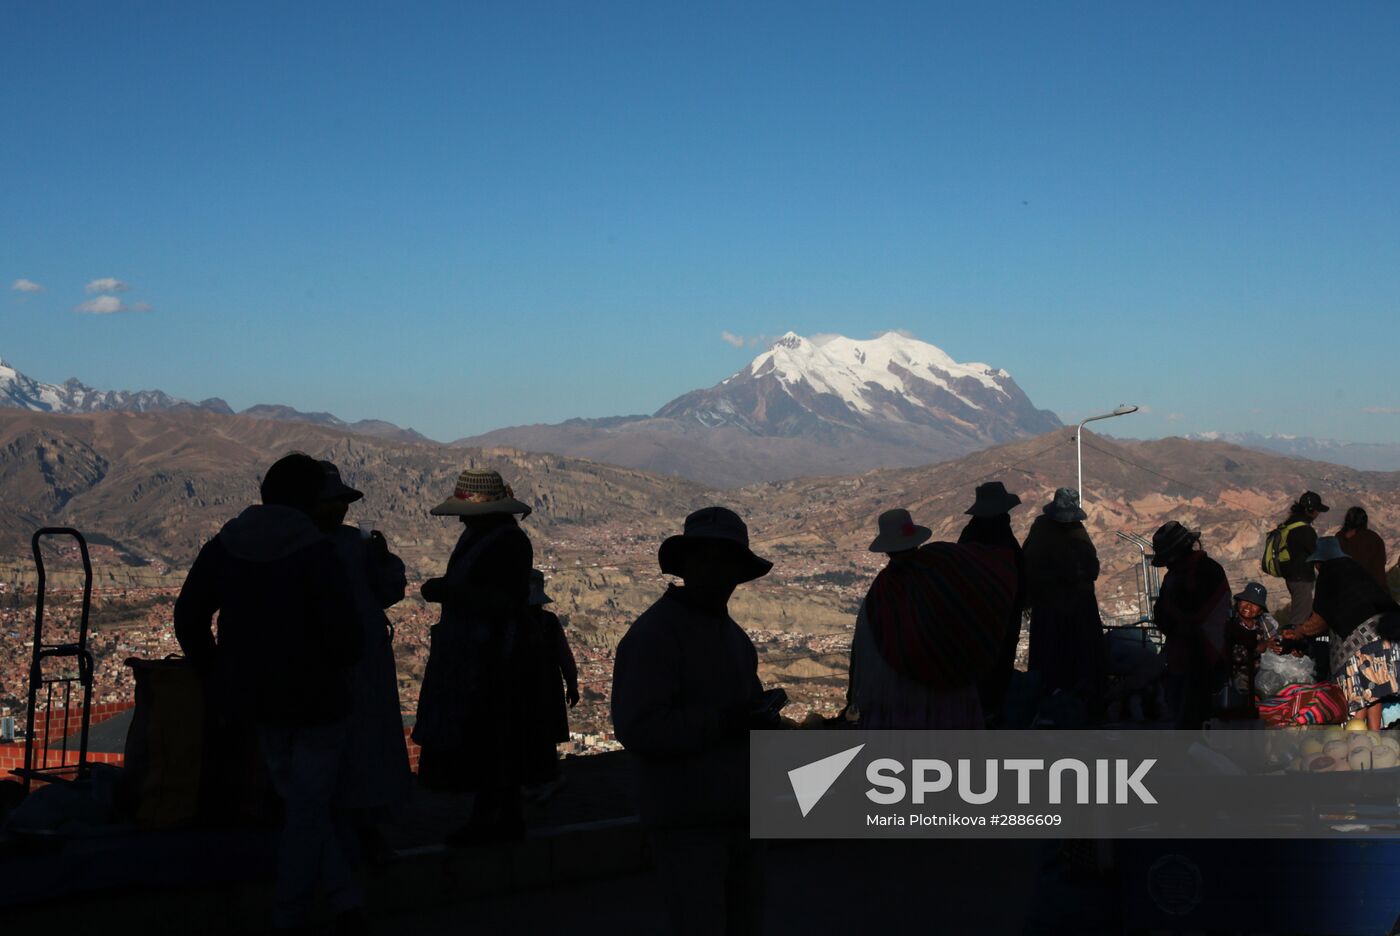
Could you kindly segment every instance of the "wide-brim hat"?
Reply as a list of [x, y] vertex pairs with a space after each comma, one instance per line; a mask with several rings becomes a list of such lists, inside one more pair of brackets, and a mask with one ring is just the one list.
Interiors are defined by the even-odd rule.
[[1018, 496], [1007, 491], [1002, 482], [994, 481], [979, 485], [976, 489], [974, 504], [964, 514], [972, 516], [996, 516], [1008, 513], [1023, 502]]
[[460, 473], [453, 495], [429, 511], [434, 516], [472, 516], [496, 514], [519, 514], [523, 516], [532, 513], [532, 508], [515, 498], [511, 486], [505, 483], [498, 472], [490, 470], [469, 469]]
[[1173, 520], [1162, 525], [1154, 534], [1152, 538], [1153, 559], [1152, 566], [1161, 568], [1167, 565], [1184, 551], [1189, 551], [1194, 543], [1200, 541], [1201, 533], [1187, 528], [1177, 521]]
[[932, 532], [929, 528], [914, 524], [910, 511], [903, 509], [893, 509], [882, 513], [878, 519], [878, 535], [869, 547], [869, 551], [877, 553], [894, 553], [914, 549], [926, 542], [932, 537]]
[[1337, 537], [1328, 536], [1319, 538], [1314, 552], [1304, 561], [1311, 563], [1324, 562], [1341, 558], [1348, 558]]
[[345, 484], [336, 465], [328, 460], [321, 460], [318, 462], [323, 474], [323, 483], [318, 495], [318, 500], [322, 502], [335, 501], [343, 501], [348, 504], [362, 499], [363, 493]]
[[1262, 609], [1267, 611], [1267, 589], [1259, 582], [1250, 582], [1245, 587], [1243, 591], [1233, 596], [1235, 601], [1243, 601], [1256, 605]]
[[545, 578], [543, 572], [536, 570], [532, 570], [530, 578], [530, 592], [527, 604], [532, 607], [545, 605], [554, 602], [545, 591]]
[[769, 573], [773, 567], [773, 563], [754, 554], [750, 548], [747, 526], [736, 513], [721, 507], [709, 507], [692, 513], [686, 518], [682, 534], [672, 536], [663, 541], [658, 552], [658, 559], [661, 570], [664, 574], [683, 576], [685, 558], [700, 544], [718, 542], [729, 544], [740, 561], [740, 584], [760, 578]]
[[1043, 514], [1060, 523], [1068, 523], [1082, 521], [1087, 519], [1087, 513], [1081, 508], [1079, 492], [1075, 489], [1066, 487], [1057, 489], [1051, 502], [1043, 507]]

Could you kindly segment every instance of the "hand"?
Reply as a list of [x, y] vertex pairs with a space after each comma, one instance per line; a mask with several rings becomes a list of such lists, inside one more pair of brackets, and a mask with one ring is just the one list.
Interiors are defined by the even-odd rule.
[[567, 687], [566, 695], [567, 703], [570, 708], [576, 707], [580, 700], [580, 694], [577, 684], [572, 684]]
[[368, 548], [370, 553], [374, 558], [379, 559], [387, 558], [390, 552], [386, 537], [379, 530], [373, 530], [370, 534], [368, 542]]

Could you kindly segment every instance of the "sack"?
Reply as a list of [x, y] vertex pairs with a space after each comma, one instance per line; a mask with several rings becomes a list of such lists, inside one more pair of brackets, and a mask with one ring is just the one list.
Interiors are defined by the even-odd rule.
[[1267, 575], [1275, 577], [1283, 577], [1285, 567], [1292, 558], [1287, 545], [1288, 534], [1294, 529], [1307, 525], [1305, 521], [1294, 521], [1278, 525], [1266, 535], [1263, 554], [1261, 560], [1261, 570]]
[[1299, 725], [1331, 725], [1344, 723], [1348, 710], [1346, 698], [1341, 688], [1329, 681], [1307, 684], [1296, 684], [1285, 687], [1277, 696], [1261, 701], [1258, 706], [1259, 716], [1268, 727], [1281, 727]]
[[195, 820], [200, 810], [200, 783], [205, 714], [203, 686], [194, 668], [185, 659], [146, 660], [132, 657], [124, 662], [132, 669], [135, 685], [135, 707], [124, 750], [123, 799], [139, 825], [150, 828], [166, 828]]

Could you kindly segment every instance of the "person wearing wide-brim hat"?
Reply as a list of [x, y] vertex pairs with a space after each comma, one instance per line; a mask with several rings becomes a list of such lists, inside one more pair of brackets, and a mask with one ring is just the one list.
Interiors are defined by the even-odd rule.
[[777, 727], [782, 691], [764, 693], [757, 672], [757, 653], [751, 640], [729, 614], [728, 603], [738, 585], [766, 576], [773, 564], [753, 553], [744, 521], [724, 507], [708, 507], [687, 516], [682, 533], [664, 540], [658, 554], [661, 572], [681, 578], [632, 624], [616, 650], [611, 712], [619, 741], [633, 756], [637, 771], [639, 815], [648, 835], [666, 903], [674, 925], [686, 932], [758, 931], [762, 916], [760, 851], [748, 833], [748, 730], [752, 727]]
[[1072, 691], [1091, 706], [1102, 697], [1107, 685], [1107, 664], [1095, 587], [1100, 569], [1096, 548], [1083, 522], [1085, 518], [1077, 490], [1061, 487], [1033, 522], [1023, 545], [1027, 587], [1026, 598], [1031, 614], [1028, 670], [1039, 675], [1043, 692]]
[[349, 505], [363, 500], [363, 493], [345, 483], [336, 464], [322, 459], [323, 482], [313, 518], [334, 544], [337, 556], [346, 572], [363, 635], [363, 651], [351, 674], [354, 731], [350, 732], [342, 782], [339, 786], [338, 805], [351, 811], [364, 846], [375, 854], [387, 854], [389, 848], [378, 827], [378, 813], [402, 801], [411, 790], [412, 775], [405, 741], [390, 623], [384, 611], [406, 597], [405, 563], [392, 553], [385, 535], [364, 525], [363, 530], [343, 524]]
[[975, 497], [973, 505], [965, 511], [966, 515], [974, 517], [996, 517], [1008, 514], [1023, 502], [1019, 496], [1007, 491], [1003, 483], [998, 480], [981, 484], [975, 490]]
[[1165, 635], [1166, 689], [1168, 705], [1179, 729], [1198, 728], [1211, 714], [1212, 699], [1228, 677], [1229, 665], [1226, 650], [1226, 632], [1234, 608], [1229, 583], [1224, 568], [1200, 547], [1200, 534], [1173, 520], [1162, 525], [1152, 536], [1154, 566], [1166, 568], [1153, 614], [1154, 624]]
[[[1234, 609], [1226, 630], [1226, 655], [1230, 669], [1230, 687], [1235, 695], [1235, 701], [1244, 712], [1257, 714], [1253, 701], [1259, 694], [1257, 679], [1266, 653], [1270, 655], [1270, 671], [1274, 669], [1273, 660], [1284, 652], [1281, 627], [1267, 610], [1268, 598], [1267, 589], [1259, 582], [1249, 582], [1241, 591], [1233, 596]], [[1271, 686], [1272, 672], [1265, 672], [1265, 687]]]
[[1002, 481], [990, 481], [976, 486], [973, 505], [964, 512], [970, 518], [958, 538], [958, 544], [975, 544], [1008, 550], [1013, 558], [1016, 577], [1014, 598], [996, 661], [979, 686], [979, 694], [982, 708], [993, 725], [1000, 724], [1005, 714], [1005, 703], [1015, 672], [1015, 665], [1022, 629], [1022, 619], [1027, 600], [1027, 578], [1023, 549], [1012, 529], [1010, 512], [1022, 504], [1020, 496], [1009, 492]]
[[413, 739], [421, 746], [419, 779], [428, 789], [475, 792], [472, 815], [466, 826], [448, 836], [450, 846], [520, 838], [524, 830], [519, 788], [528, 781], [528, 753], [520, 723], [529, 692], [528, 657], [518, 636], [528, 614], [533, 558], [532, 544], [515, 517], [531, 512], [496, 471], [471, 469], [461, 472], [452, 495], [430, 511], [435, 516], [457, 516], [465, 527], [448, 561], [444, 575], [423, 583], [422, 598], [442, 606], [441, 618], [432, 631], [430, 652], [422, 683]]
[[915, 524], [909, 511], [901, 508], [884, 511], [878, 518], [878, 534], [868, 547], [868, 551], [893, 556], [913, 551], [932, 537], [932, 531], [927, 527]]

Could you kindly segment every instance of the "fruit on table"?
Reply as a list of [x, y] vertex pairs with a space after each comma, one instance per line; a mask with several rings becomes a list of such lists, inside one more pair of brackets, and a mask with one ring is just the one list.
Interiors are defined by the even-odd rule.
[[1344, 740], [1339, 739], [1327, 741], [1324, 745], [1323, 753], [1332, 758], [1339, 760], [1344, 760], [1349, 752], [1349, 744]]
[[1354, 718], [1345, 723], [1344, 730], [1348, 732], [1363, 732], [1368, 730], [1368, 725], [1364, 718]]
[[1315, 756], [1323, 753], [1324, 745], [1320, 740], [1310, 738], [1302, 743], [1300, 750], [1300, 754], [1304, 756]]
[[1373, 756], [1370, 747], [1360, 747], [1352, 750], [1348, 757], [1348, 764], [1351, 770], [1371, 770], [1373, 766]]
[[1378, 747], [1372, 751], [1372, 765], [1374, 769], [1381, 769], [1392, 768], [1400, 766], [1400, 755], [1388, 747]]
[[1309, 761], [1307, 766], [1308, 772], [1329, 772], [1334, 770], [1338, 762], [1335, 758], [1325, 755], [1321, 755]]

